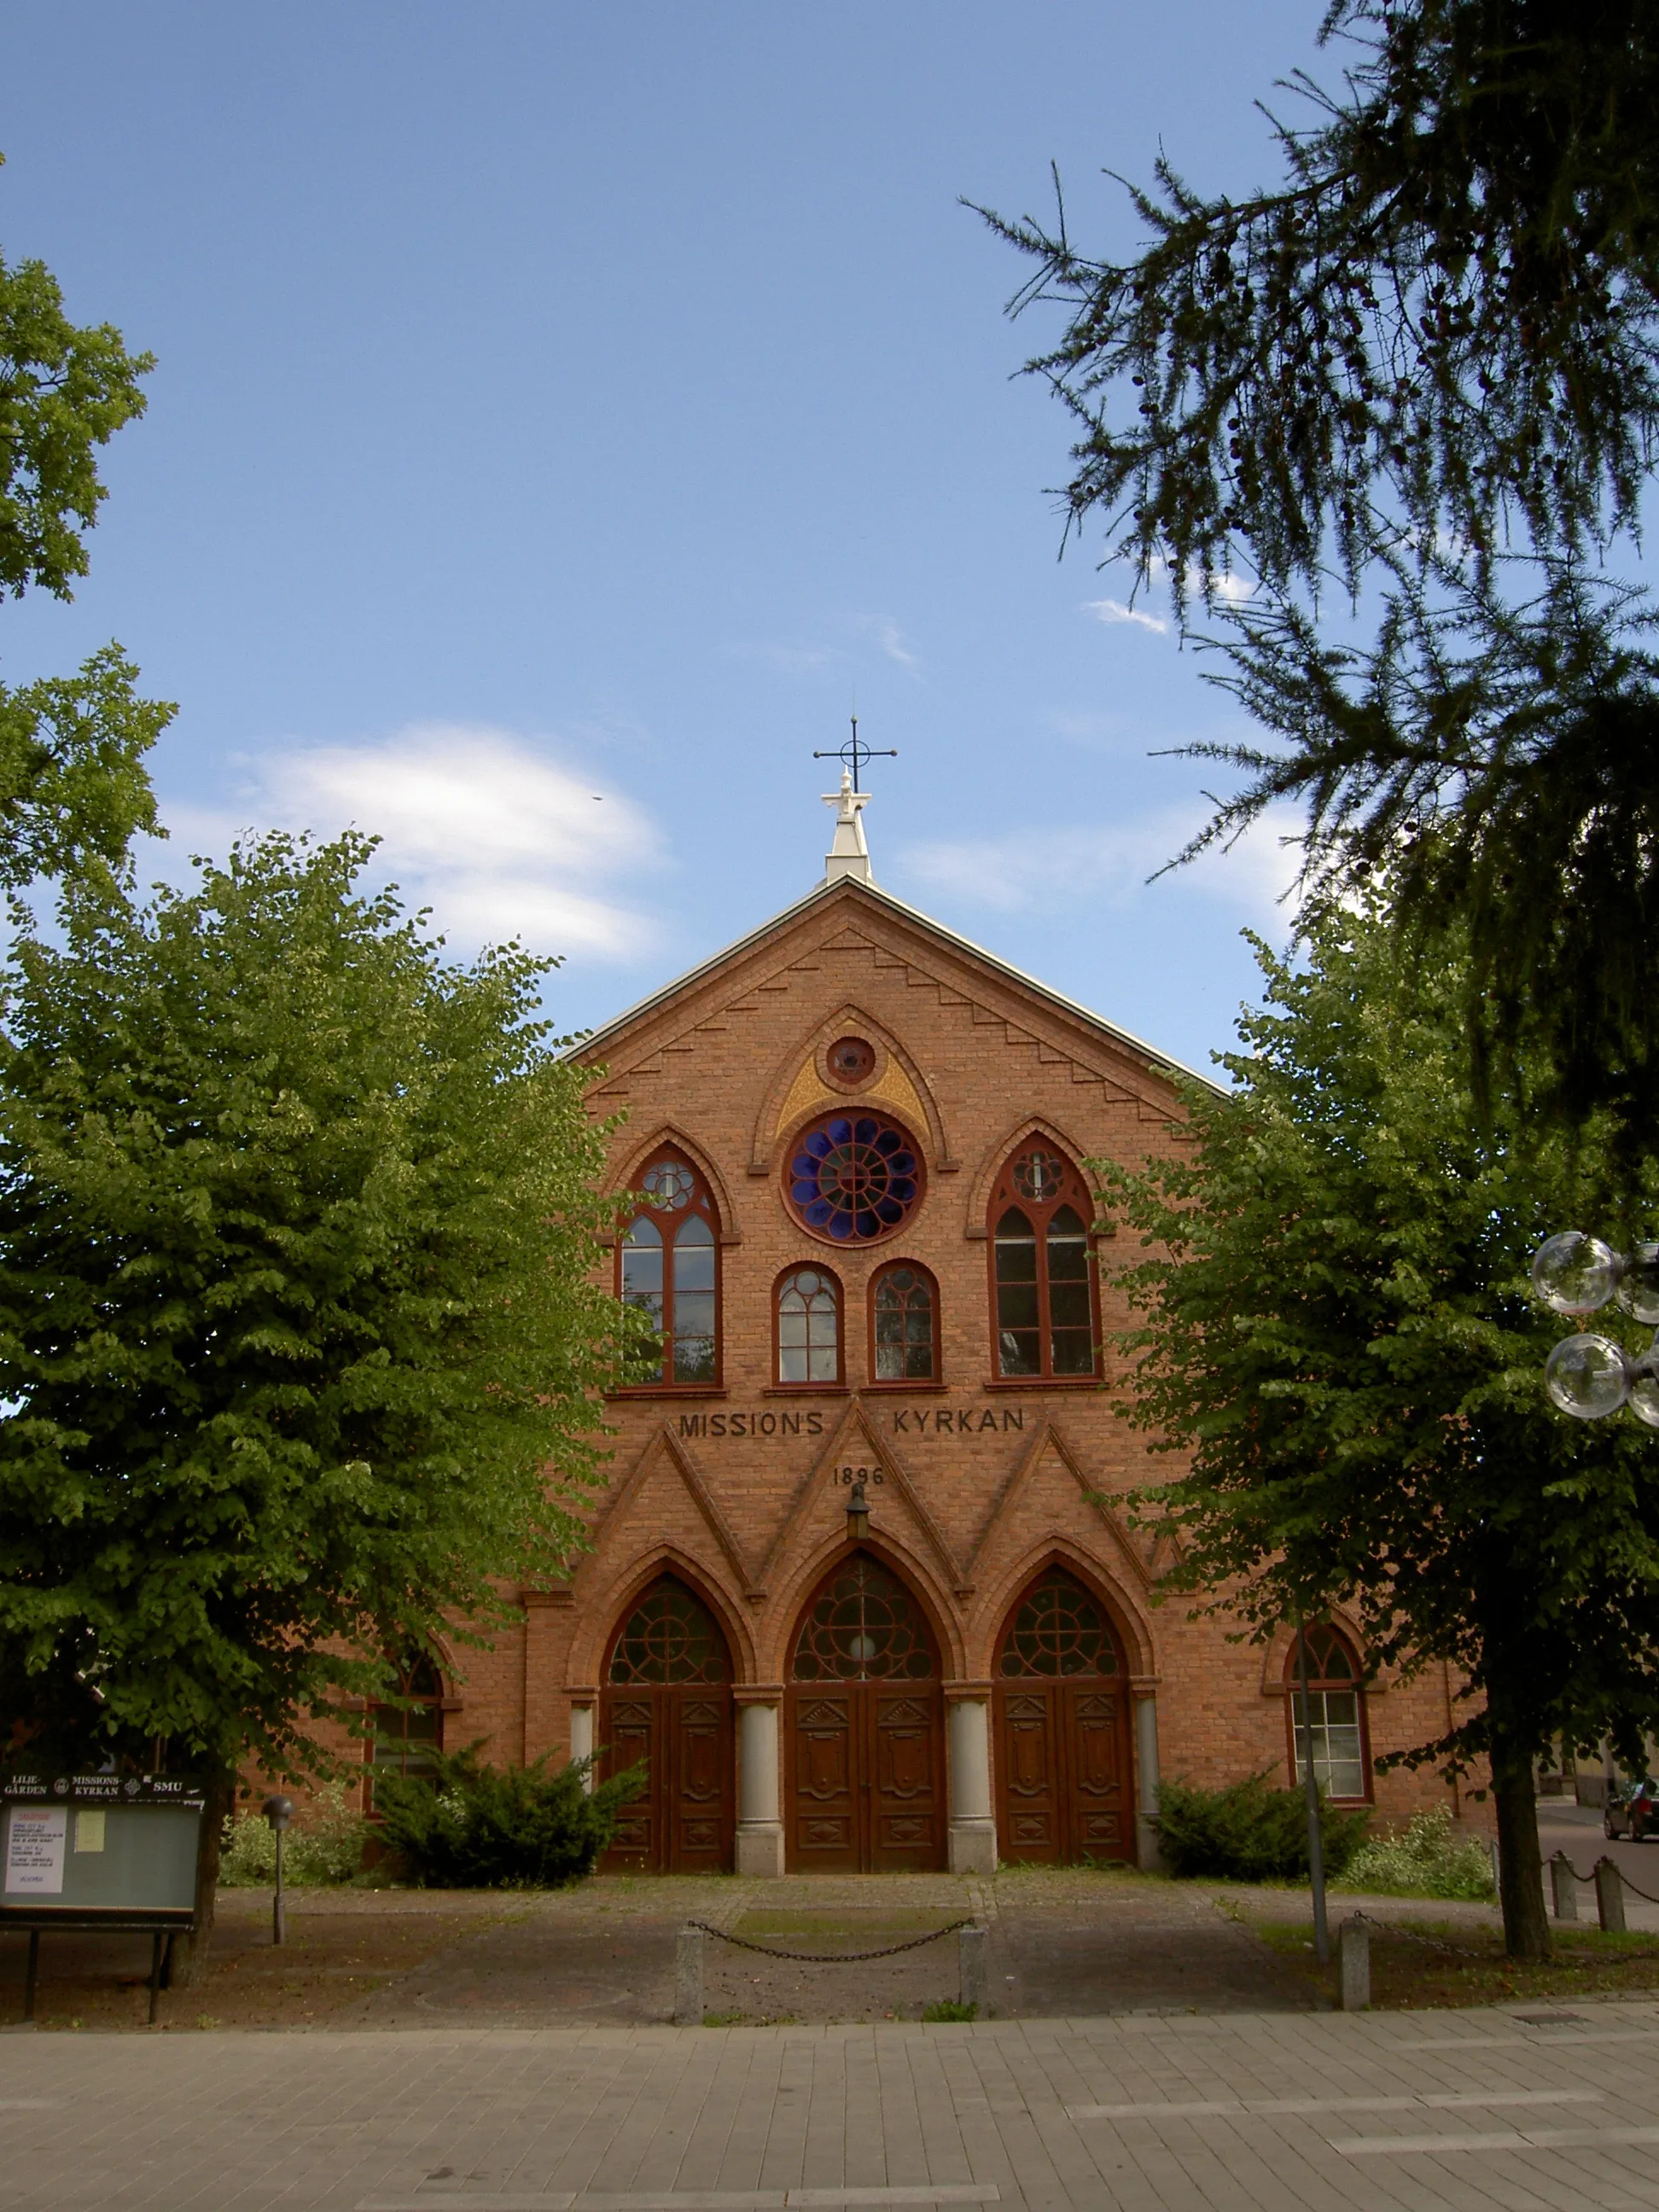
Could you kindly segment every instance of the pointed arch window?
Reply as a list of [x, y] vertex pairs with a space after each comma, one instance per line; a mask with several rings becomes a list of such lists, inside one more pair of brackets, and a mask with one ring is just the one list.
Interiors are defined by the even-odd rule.
[[398, 1703], [375, 1702], [370, 1711], [370, 1740], [366, 1750], [370, 1767], [368, 1809], [373, 1812], [374, 1780], [388, 1773], [410, 1778], [432, 1779], [437, 1773], [437, 1757], [443, 1750], [443, 1686], [437, 1668], [428, 1655], [413, 1652], [398, 1668]]
[[1005, 1379], [1072, 1380], [1093, 1378], [1098, 1369], [1095, 1296], [1088, 1231], [1093, 1204], [1078, 1170], [1045, 1141], [1025, 1145], [1006, 1164], [994, 1186], [990, 1210], [996, 1374]]
[[1321, 1790], [1334, 1802], [1365, 1802], [1370, 1796], [1368, 1742], [1362, 1670], [1352, 1646], [1338, 1630], [1328, 1624], [1310, 1624], [1305, 1631], [1308, 1715], [1304, 1728], [1300, 1642], [1293, 1638], [1285, 1665], [1285, 1681], [1292, 1781], [1298, 1786], [1304, 1783], [1310, 1735], [1314, 1774]]
[[929, 1272], [913, 1262], [896, 1263], [880, 1271], [872, 1280], [870, 1295], [872, 1379], [877, 1382], [936, 1382], [939, 1376], [938, 1289]]
[[720, 1370], [718, 1214], [707, 1183], [682, 1154], [665, 1148], [649, 1161], [638, 1184], [645, 1200], [625, 1231], [618, 1249], [618, 1293], [624, 1301], [647, 1314], [662, 1341], [654, 1370], [642, 1378], [645, 1387], [713, 1387], [718, 1384]]
[[807, 1267], [793, 1269], [781, 1279], [776, 1291], [776, 1374], [779, 1385], [838, 1386], [842, 1381], [841, 1290], [837, 1279], [824, 1268]]

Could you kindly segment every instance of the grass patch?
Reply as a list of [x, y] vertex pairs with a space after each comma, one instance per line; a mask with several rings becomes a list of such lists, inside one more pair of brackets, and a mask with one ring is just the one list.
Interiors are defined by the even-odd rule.
[[924, 2023], [971, 2022], [977, 2018], [978, 2005], [973, 2002], [964, 2003], [956, 2000], [942, 1999], [927, 2003], [923, 2008], [921, 2018]]
[[[1439, 1937], [1459, 1948], [1441, 1950], [1375, 1924], [1370, 1933], [1373, 2008], [1442, 2008], [1528, 2001], [1563, 2001], [1659, 1989], [1659, 1938], [1646, 1934], [1604, 1934], [1595, 1929], [1555, 1934], [1556, 1951], [1549, 1963], [1534, 1966], [1506, 1958], [1500, 1930], [1456, 1923], [1413, 1921], [1413, 1935]], [[1252, 1920], [1252, 1930], [1304, 1980], [1311, 1996], [1334, 2002], [1337, 1988], [1335, 1962], [1321, 1969], [1314, 1956], [1307, 1924]]]

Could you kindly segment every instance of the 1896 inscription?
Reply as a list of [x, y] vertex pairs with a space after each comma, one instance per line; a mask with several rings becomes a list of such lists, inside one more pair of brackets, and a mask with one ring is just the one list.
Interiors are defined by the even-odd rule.
[[[755, 1439], [823, 1435], [826, 1418], [818, 1409], [797, 1412], [733, 1412], [723, 1413], [686, 1413], [678, 1416], [681, 1437]], [[893, 1434], [969, 1436], [1023, 1430], [1024, 1408], [1011, 1407], [1000, 1408], [889, 1409], [890, 1428]]]

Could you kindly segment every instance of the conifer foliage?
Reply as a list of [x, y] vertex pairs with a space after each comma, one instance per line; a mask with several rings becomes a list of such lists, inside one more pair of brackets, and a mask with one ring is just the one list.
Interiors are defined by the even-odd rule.
[[1066, 318], [1060, 340], [1027, 364], [1059, 392], [1079, 426], [1067, 497], [1072, 521], [1103, 528], [1107, 554], [1203, 607], [1232, 670], [1224, 676], [1267, 737], [1192, 749], [1237, 773], [1187, 854], [1234, 836], [1278, 801], [1305, 809], [1307, 875], [1329, 890], [1389, 869], [1402, 929], [1431, 938], [1467, 920], [1464, 1015], [1485, 1062], [1560, 1123], [1611, 1109], [1628, 1160], [1659, 1147], [1659, 904], [1652, 763], [1659, 750], [1650, 606], [1630, 589], [1632, 551], [1659, 435], [1659, 15], [1644, 0], [1332, 0], [1323, 37], [1348, 65], [1336, 93], [1301, 75], [1285, 88], [1308, 120], [1277, 125], [1282, 178], [1261, 191], [1206, 196], [1161, 161], [1153, 189], [1131, 194], [1151, 242], [1130, 261], [1088, 256], [1057, 223], [989, 218], [1036, 266], [1015, 305], [1056, 304]]

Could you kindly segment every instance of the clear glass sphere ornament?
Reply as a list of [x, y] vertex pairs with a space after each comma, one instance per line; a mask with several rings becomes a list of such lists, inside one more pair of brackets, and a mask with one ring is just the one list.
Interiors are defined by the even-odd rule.
[[1651, 1351], [1634, 1364], [1628, 1400], [1629, 1409], [1650, 1428], [1659, 1429], [1659, 1358]]
[[1594, 1334], [1580, 1334], [1564, 1340], [1552, 1350], [1545, 1366], [1546, 1386], [1552, 1401], [1562, 1412], [1583, 1419], [1601, 1419], [1617, 1411], [1631, 1395], [1632, 1365], [1622, 1348], [1607, 1338]]
[[1659, 1243], [1645, 1243], [1635, 1245], [1623, 1263], [1617, 1295], [1617, 1303], [1628, 1315], [1646, 1327], [1659, 1327]]
[[1537, 1296], [1555, 1312], [1568, 1316], [1586, 1315], [1598, 1310], [1613, 1297], [1619, 1284], [1622, 1266], [1618, 1255], [1600, 1239], [1575, 1231], [1553, 1236], [1539, 1249], [1531, 1265], [1531, 1279]]

